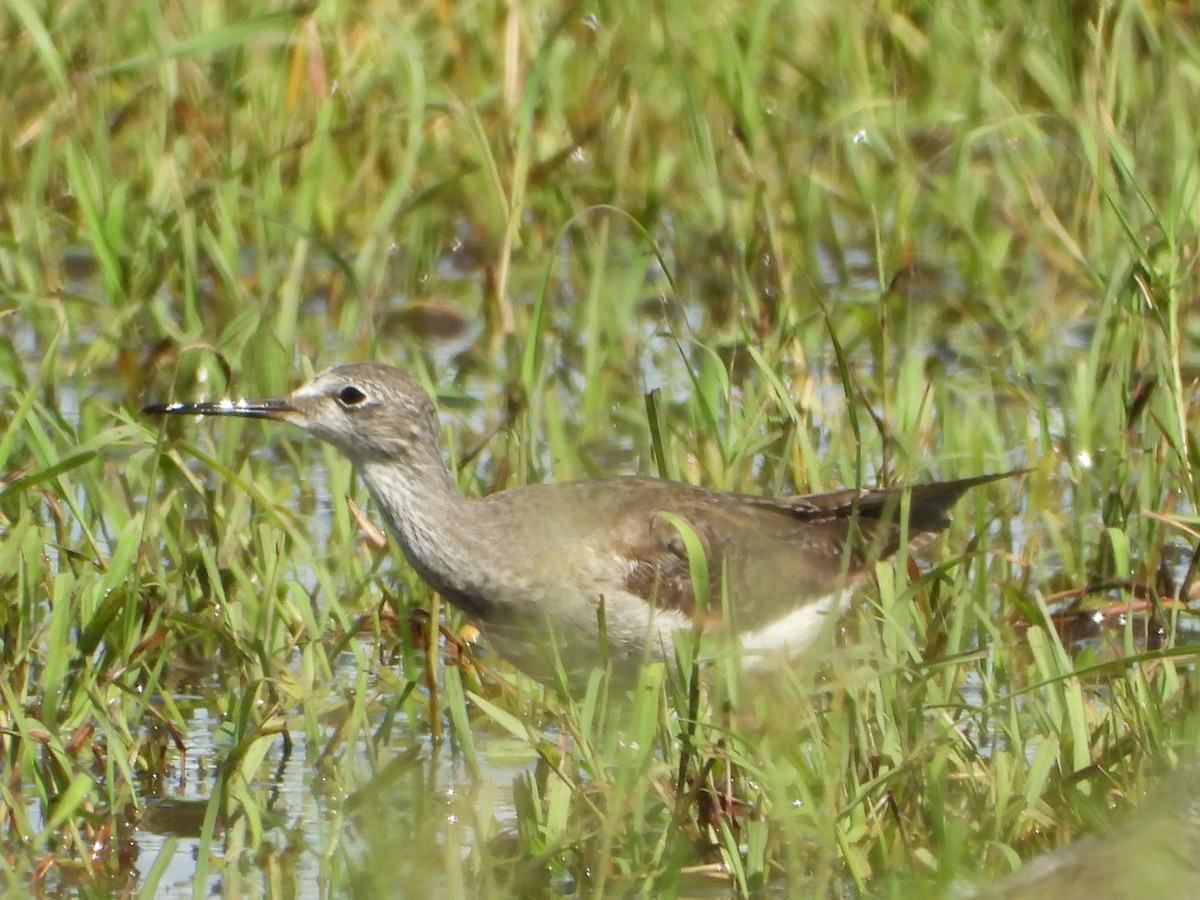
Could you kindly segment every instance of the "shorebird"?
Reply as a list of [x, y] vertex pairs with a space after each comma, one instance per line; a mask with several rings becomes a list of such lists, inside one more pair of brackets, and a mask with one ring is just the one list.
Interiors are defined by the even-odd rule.
[[235, 416], [286, 421], [337, 447], [351, 461], [410, 564], [424, 580], [477, 625], [498, 653], [536, 679], [552, 683], [561, 671], [575, 684], [606, 659], [617, 674], [635, 671], [640, 662], [671, 656], [675, 634], [700, 628], [730, 638], [749, 662], [777, 651], [799, 653], [820, 635], [830, 616], [846, 607], [853, 588], [868, 577], [874, 562], [900, 551], [902, 493], [910, 494], [906, 545], [918, 548], [947, 526], [949, 510], [966, 489], [1017, 473], [1011, 472], [883, 490], [842, 490], [821, 494], [773, 498], [711, 489], [645, 477], [619, 477], [523, 486], [472, 499], [459, 491], [443, 460], [437, 411], [429, 394], [408, 373], [384, 364], [369, 362], [330, 367], [283, 399], [151, 404], [142, 411], [151, 415]]

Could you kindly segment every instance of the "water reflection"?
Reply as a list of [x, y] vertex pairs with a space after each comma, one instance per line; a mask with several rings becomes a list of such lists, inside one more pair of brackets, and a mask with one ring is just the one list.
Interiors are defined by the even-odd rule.
[[[486, 733], [474, 736], [481, 761], [480, 777], [472, 778], [451, 744], [434, 744], [400, 722], [379, 746], [361, 742], [340, 749], [340, 782], [311, 754], [334, 740], [337, 724], [322, 723], [318, 741], [310, 741], [299, 726], [289, 751], [283, 738], [275, 738], [250, 790], [267, 795], [274, 860], [232, 860], [224, 873], [218, 858], [208, 868], [203, 891], [215, 896], [241, 881], [263, 884], [283, 867], [298, 896], [317, 897], [332, 865], [351, 871], [351, 883], [383, 893], [435, 892], [479, 846], [515, 826], [512, 781], [530, 766], [525, 760], [503, 760]], [[757, 377], [752, 361], [756, 323], [737, 322], [738, 293], [730, 273], [749, 252], [715, 239], [696, 243], [712, 251], [676, 261], [687, 274], [683, 283], [672, 283], [636, 241], [617, 254], [640, 278], [631, 318], [626, 396], [660, 388], [668, 406], [687, 403], [697, 389], [693, 375], [712, 360], [691, 338], [724, 323], [716, 355], [732, 377], [731, 402]], [[988, 358], [989, 339], [958, 340], [957, 331], [991, 319], [979, 306], [966, 279], [949, 266], [924, 271], [895, 288], [903, 303], [889, 310], [871, 239], [819, 251], [815, 291], [863, 314], [839, 319], [839, 326], [867, 344], [881, 314], [923, 316], [911, 342], [890, 344], [891, 359], [861, 352], [853, 364], [871, 374], [913, 352], [938, 358], [949, 371], [985, 370], [996, 397], [984, 398], [977, 380], [970, 400], [1003, 406], [1014, 381], [1007, 361]], [[466, 414], [466, 429], [480, 434], [498, 414], [505, 387], [495, 362], [476, 347], [483, 330], [477, 281], [489, 254], [460, 243], [420, 284], [420, 296], [398, 290], [382, 297], [375, 308], [378, 355], [398, 361], [419, 351], [452, 389], [476, 401]], [[144, 807], [134, 838], [137, 873], [145, 879], [167, 852], [158, 885], [159, 896], [193, 896], [207, 806], [231, 748], [222, 742], [228, 693], [241, 687], [214, 670], [173, 698], [185, 714], [184, 754], [168, 753], [169, 769], [140, 794]], [[546, 370], [570, 419], [589, 390], [586, 337], [579, 329], [590, 271], [581, 266], [582, 250], [563, 240], [548, 288], [540, 261], [513, 275], [513, 295], [529, 305], [547, 290]], [[586, 423], [585, 453], [607, 474], [651, 471], [640, 424], [606, 418]], [[812, 359], [796, 354], [786, 387], [801, 386], [818, 424], [844, 416], [850, 402], [831, 348]], [[1040, 388], [1051, 397], [1068, 396], [1073, 369], [1062, 362], [1088, 353], [1093, 321], [1071, 324], [1039, 364]], [[329, 543], [335, 499], [323, 465], [309, 465], [296, 489], [296, 507], [319, 544]], [[321, 320], [331, 298], [315, 271], [308, 309], [315, 321], [314, 353], [327, 362], [364, 356], [360, 333], [332, 333]], [[353, 693], [366, 664], [368, 684], [378, 685], [382, 654], [363, 637], [359, 652], [340, 655], [330, 695]], [[779, 301], [772, 260], [748, 269], [755, 300]], [[33, 360], [39, 355], [35, 331], [17, 321], [14, 343]], [[1070, 433], [1065, 414], [1057, 413], [1046, 424], [1050, 441], [1066, 444]], [[71, 421], [79, 419], [79, 400], [66, 383], [59, 388], [59, 406]], [[321, 587], [315, 571], [300, 565], [288, 573], [311, 595]], [[522, 450], [540, 472], [554, 469], [545, 445]], [[820, 311], [813, 303], [808, 308], [770, 310], [770, 314], [814, 322]], [[86, 281], [96, 270], [72, 258], [65, 267]], [[492, 460], [485, 450], [474, 473], [486, 483]], [[1060, 503], [1070, 503], [1071, 471], [1062, 472]], [[830, 429], [817, 428], [816, 448], [823, 452]], [[221, 854], [227, 844], [218, 837], [207, 852]], [[978, 686], [967, 684], [966, 701], [980, 697]], [[1188, 562], [1178, 553], [1169, 563], [1177, 571]], [[689, 246], [687, 237], [674, 235], [670, 246]], [[274, 465], [289, 461], [268, 447]], [[982, 736], [987, 747], [998, 739], [990, 730]], [[94, 386], [100, 398], [113, 387]]]
[[[332, 853], [353, 884], [388, 884], [387, 896], [403, 883], [405, 890], [436, 890], [446, 864], [458, 866], [484, 841], [516, 823], [511, 791], [514, 779], [531, 765], [527, 759], [491, 753], [486, 731], [473, 736], [480, 760], [477, 779], [468, 770], [463, 756], [450, 742], [434, 743], [425, 735], [415, 736], [400, 712], [392, 727], [373, 732], [387, 736], [380, 745], [363, 739], [337, 750], [337, 765], [311, 757], [304, 734], [273, 740], [250, 791], [266, 798], [266, 844], [279, 859], [269, 867], [261, 857], [224, 861], [226, 824], [218, 821], [203, 893], [222, 896], [234, 888], [267, 893], [269, 877], [285, 877], [300, 898], [319, 898]], [[216, 675], [205, 680], [203, 692], [173, 697], [179, 708], [188, 710], [183, 754], [169, 754], [169, 766], [162, 776], [144, 784], [141, 796], [144, 805], [132, 838], [135, 849], [132, 862], [142, 881], [157, 867], [160, 871], [156, 896], [174, 898], [193, 897], [203, 829], [221, 766], [229, 759], [228, 724], [219, 713], [232, 686]], [[360, 659], [373, 668], [388, 664], [371, 640], [363, 638], [360, 653], [342, 653], [330, 690], [332, 697], [350, 693], [360, 685]], [[338, 747], [339, 716], [324, 721], [318, 745]], [[373, 703], [372, 712], [382, 719], [385, 703]], [[378, 671], [370, 671], [367, 682], [378, 686]]]

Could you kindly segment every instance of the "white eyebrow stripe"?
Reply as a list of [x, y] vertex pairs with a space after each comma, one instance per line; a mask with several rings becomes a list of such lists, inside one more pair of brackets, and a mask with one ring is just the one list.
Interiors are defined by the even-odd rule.
[[324, 395], [326, 391], [323, 386], [314, 381], [303, 385], [292, 392], [292, 397], [303, 398], [309, 398]]

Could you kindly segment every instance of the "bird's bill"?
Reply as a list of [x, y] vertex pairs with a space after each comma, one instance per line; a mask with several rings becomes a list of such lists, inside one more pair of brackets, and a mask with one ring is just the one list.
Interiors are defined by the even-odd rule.
[[272, 399], [256, 401], [226, 399], [218, 401], [187, 403], [178, 402], [149, 404], [142, 409], [143, 414], [156, 415], [227, 416], [279, 420], [286, 420], [290, 414], [297, 412], [296, 407], [287, 399]]

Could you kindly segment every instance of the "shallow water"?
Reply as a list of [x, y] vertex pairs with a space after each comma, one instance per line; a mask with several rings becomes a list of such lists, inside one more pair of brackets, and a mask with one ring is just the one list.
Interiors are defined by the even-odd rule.
[[[480, 821], [491, 837], [515, 826], [512, 780], [533, 765], [528, 758], [508, 759], [503, 742], [483, 731], [474, 736], [481, 762], [480, 777], [472, 780], [452, 742], [437, 744], [414, 736], [401, 720], [383, 745], [343, 751], [343, 765], [368, 787], [386, 769], [386, 838], [372, 824], [343, 819], [338, 811], [347, 786], [327, 782], [300, 729], [288, 754], [276, 737], [251, 789], [267, 793], [273, 820], [268, 829], [279, 858], [260, 861], [261, 872], [242, 859], [224, 873], [219, 858], [209, 867], [202, 893], [217, 894], [236, 888], [255, 895], [282, 869], [299, 897], [320, 897], [327, 861], [320, 856], [334, 843], [343, 866], [370, 866], [385, 845], [403, 839], [418, 854], [465, 857], [478, 840]], [[229, 725], [218, 714], [232, 685], [217, 671], [175, 702], [188, 705], [185, 755], [170, 753], [167, 773], [142, 797], [147, 806], [132, 836], [134, 869], [144, 879], [172, 836], [176, 841], [159, 883], [159, 897], [193, 896], [204, 812], [219, 768], [231, 749], [221, 740]], [[399, 293], [382, 299], [381, 355], [400, 362], [415, 344], [460, 403], [444, 402], [444, 422], [453, 431], [479, 435], [500, 415], [506, 387], [476, 355], [481, 323], [456, 317], [453, 302], [427, 298], [451, 297], [478, 274], [458, 267], [470, 254], [457, 250], [435, 267], [439, 283], [427, 283], [428, 297], [415, 300]], [[691, 374], [706, 362], [703, 352], [689, 345], [689, 334], [707, 332], [724, 313], [699, 301], [686, 305], [664, 294], [663, 275], [656, 265], [645, 265], [645, 301], [635, 319], [629, 395], [659, 390], [665, 414], [685, 404], [696, 388]], [[988, 359], [987, 340], [971, 340], [972, 356], [952, 349], [971, 293], [952, 270], [941, 269], [906, 294], [906, 315], [930, 314], [936, 324], [948, 293], [956, 315], [921, 331], [920, 343], [892, 347], [892, 366], [911, 353], [938, 358], [947, 371], [970, 372]], [[579, 300], [572, 298], [566, 275], [549, 314], [561, 339], [550, 348], [548, 369], [560, 389], [568, 417], [580, 416], [588, 391], [582, 347], [572, 339]], [[868, 307], [880, 303], [872, 252], [851, 249], [822, 267], [823, 286], [838, 303]], [[607, 474], [654, 472], [653, 464], [637, 440], [617, 421], [587, 427], [586, 456]], [[800, 360], [793, 377], [805, 380], [816, 419], [837, 420], [848, 413], [845, 391], [831, 351], [825, 358]], [[318, 545], [330, 543], [335, 504], [323, 466], [316, 462], [305, 474], [311, 507], [295, 510]], [[1043, 365], [1064, 380], [1039, 385], [1050, 396], [1068, 395], [1071, 362], [1087, 355], [1086, 322], [1076, 322]], [[359, 649], [340, 656], [330, 694], [351, 693], [360, 683], [360, 665], [369, 666], [367, 684], [377, 685], [381, 654], [368, 638], [357, 638]], [[322, 364], [359, 355], [359, 346], [330, 336], [320, 350]], [[555, 461], [544, 443], [523, 449], [537, 471], [555, 477]], [[77, 421], [83, 399], [68, 385], [59, 390], [59, 406], [68, 422]], [[309, 593], [319, 591], [317, 573], [305, 563], [295, 565], [287, 575]], [[437, 864], [397, 870], [424, 888], [436, 883]], [[30, 372], [36, 365], [37, 339], [18, 323], [14, 345], [28, 350]], [[121, 384], [98, 381], [94, 399], [120, 400]], [[1070, 497], [1069, 478], [1086, 478], [1091, 465], [1076, 464], [1064, 470], [1064, 500]], [[494, 467], [486, 446], [476, 465], [480, 480], [490, 483]], [[1067, 441], [1067, 427], [1056, 417], [1049, 421], [1049, 441]], [[1189, 562], [1185, 554], [1170, 560], [1172, 572], [1181, 579]], [[745, 335], [738, 335], [730, 351], [746, 362], [749, 354], [738, 350]], [[979, 701], [978, 690], [967, 684], [962, 696]], [[384, 564], [377, 577], [386, 580], [395, 561]], [[321, 739], [332, 740], [336, 726], [327, 725]], [[317, 316], [324, 301], [314, 295], [312, 313]], [[816, 449], [824, 451], [825, 433], [818, 431]], [[738, 404], [741, 390], [735, 381], [732, 400]], [[223, 843], [218, 837], [211, 852], [219, 855]], [[1001, 373], [1008, 372], [1008, 361], [997, 360]], [[1020, 551], [1025, 537], [1017, 534], [1015, 550]], [[82, 295], [89, 291], [86, 281], [76, 286]], [[750, 365], [742, 376], [758, 378]]]

